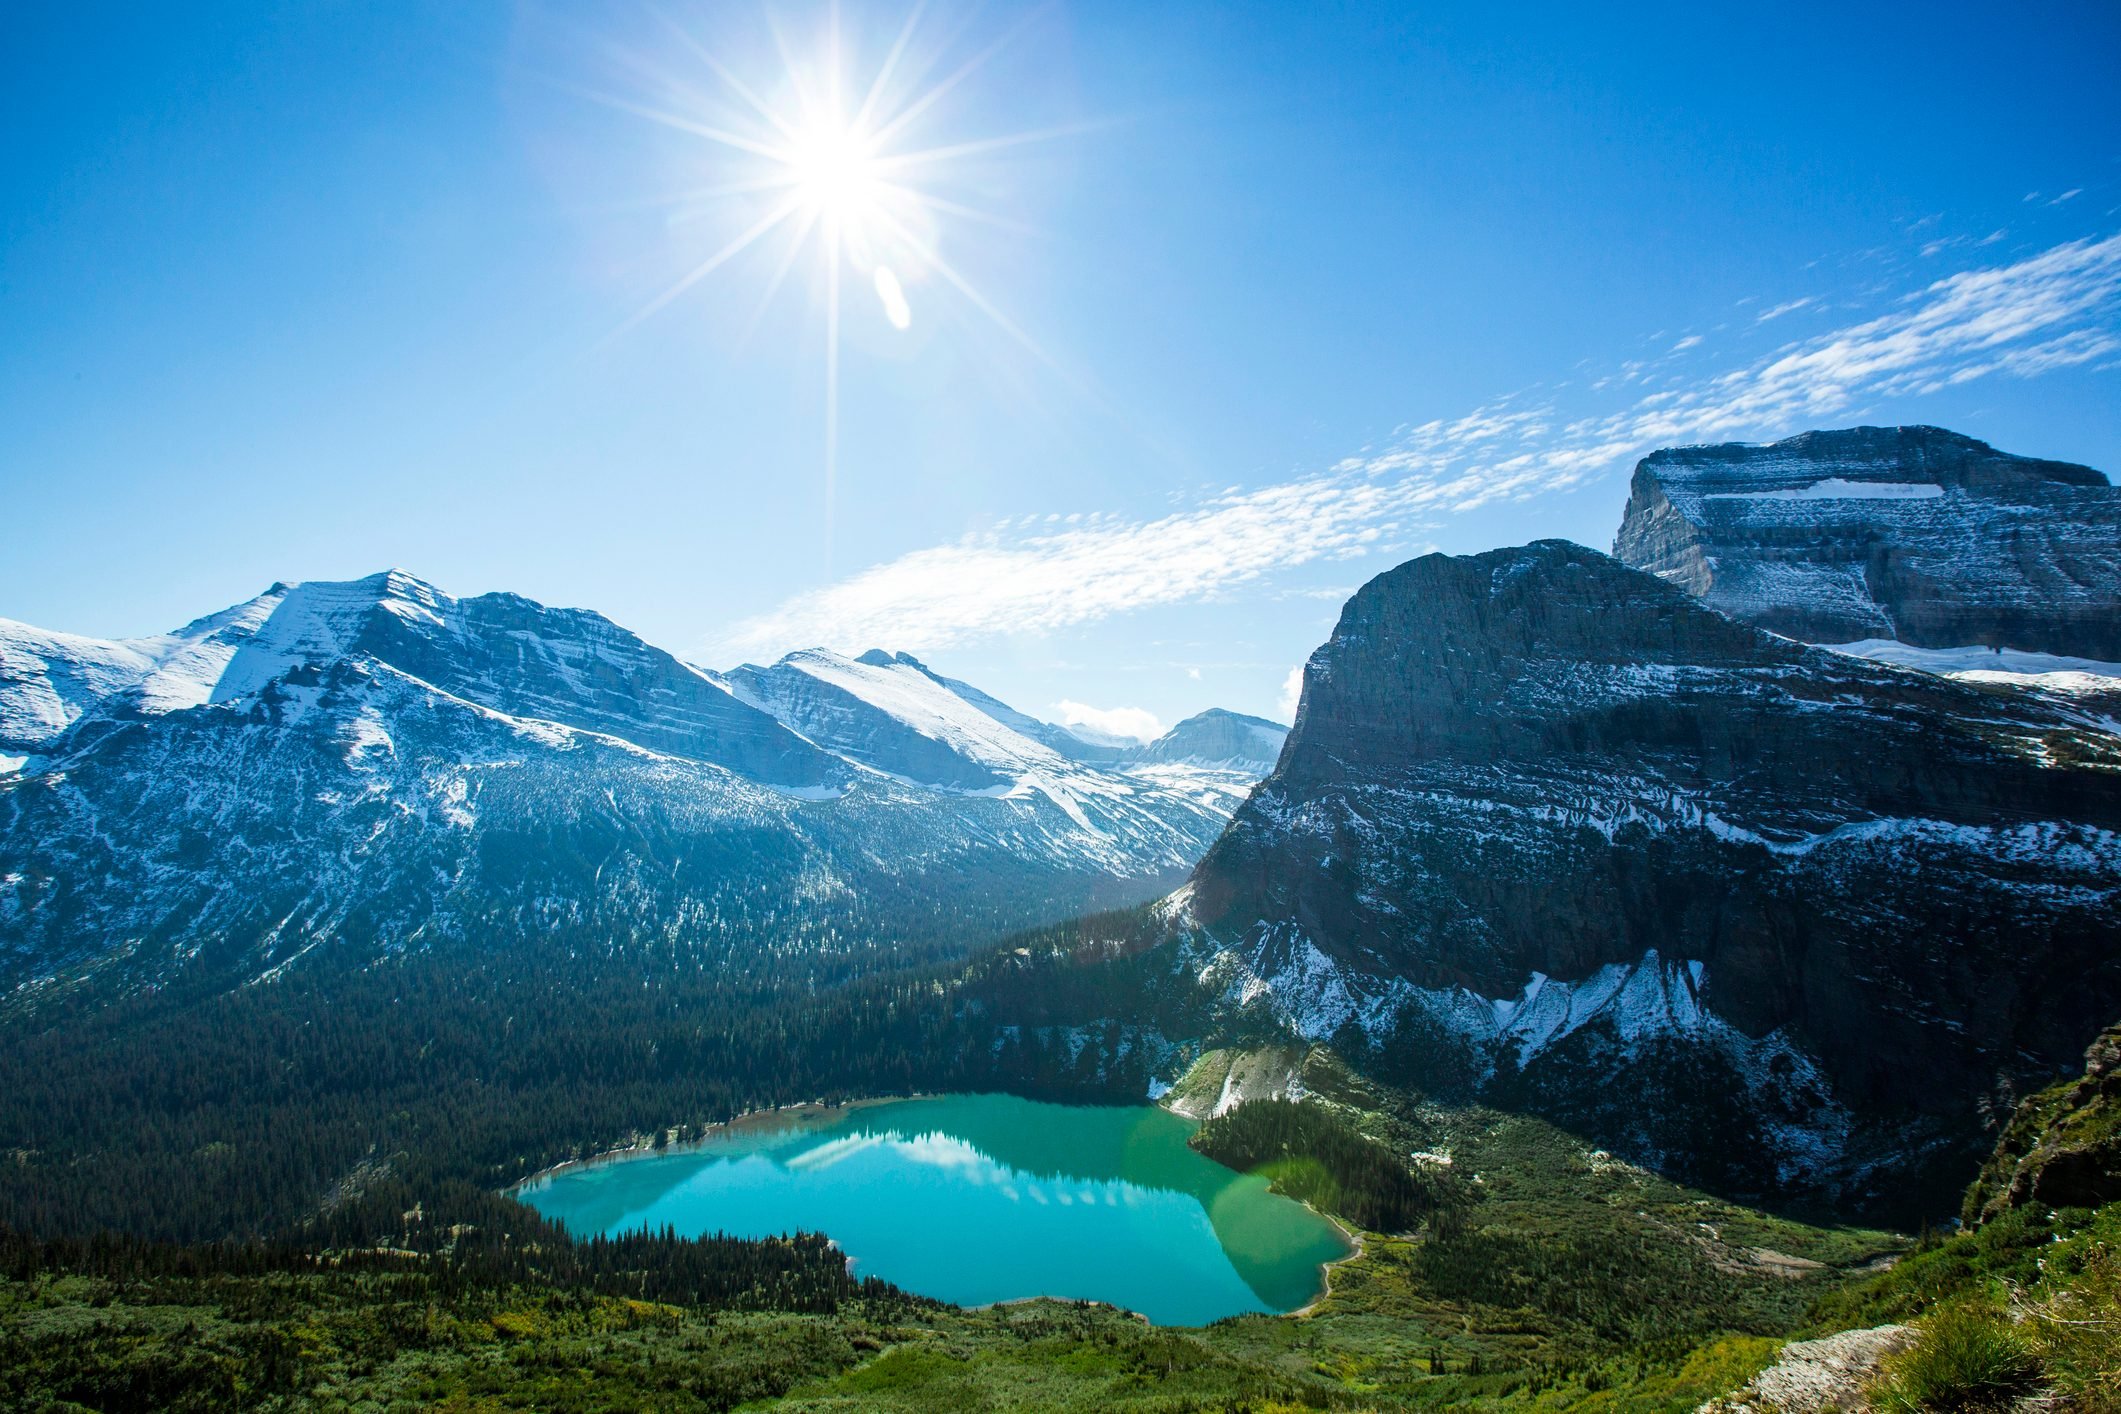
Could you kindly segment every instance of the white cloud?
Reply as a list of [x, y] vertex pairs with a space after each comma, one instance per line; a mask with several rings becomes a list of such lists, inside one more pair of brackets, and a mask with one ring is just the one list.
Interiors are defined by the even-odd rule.
[[771, 614], [738, 627], [732, 645], [748, 653], [819, 644], [841, 647], [885, 640], [918, 652], [1004, 634], [1057, 630], [1140, 608], [1213, 596], [1277, 570], [1318, 560], [1354, 557], [1398, 528], [1391, 515], [1403, 488], [1337, 472], [1212, 499], [1196, 508], [1147, 521], [1109, 520], [1095, 527], [1067, 527], [1033, 534], [992, 532], [916, 551], [790, 601]]
[[1766, 322], [1796, 311], [1814, 303], [1813, 297], [1806, 296], [1773, 306], [1756, 316], [1756, 322]]
[[[1635, 363], [1600, 386], [1656, 388], [1616, 411], [1565, 418], [1557, 407], [1504, 401], [1406, 430], [1388, 448], [1345, 460], [1324, 471], [1253, 490], [1230, 488], [1196, 505], [1150, 520], [1050, 515], [916, 551], [803, 595], [737, 628], [720, 646], [750, 653], [817, 645], [855, 650], [879, 641], [917, 652], [1011, 634], [1054, 631], [1156, 605], [1214, 599], [1291, 568], [1402, 548], [1402, 537], [1447, 515], [1570, 489], [1656, 447], [1777, 435], [1830, 422], [1870, 399], [1921, 395], [1992, 375], [2026, 377], [2095, 362], [2121, 348], [2113, 317], [2121, 297], [2121, 236], [2062, 244], [2013, 264], [1963, 271], [1909, 294], [1891, 313], [1788, 344], [1749, 365], [1689, 382], [1659, 378], [1656, 367]], [[1762, 313], [1763, 321], [1813, 302], [1808, 296]]]
[[1688, 335], [1677, 341], [1672, 347], [1671, 352], [1681, 352], [1703, 343], [1702, 335]]
[[1304, 664], [1298, 662], [1290, 671], [1284, 681], [1278, 705], [1282, 720], [1286, 723], [1293, 723], [1300, 702], [1303, 684]]
[[1163, 735], [1165, 729], [1157, 717], [1145, 709], [1133, 707], [1102, 709], [1069, 700], [1061, 700], [1052, 709], [1059, 724], [1071, 728], [1082, 728], [1097, 737], [1146, 742]]

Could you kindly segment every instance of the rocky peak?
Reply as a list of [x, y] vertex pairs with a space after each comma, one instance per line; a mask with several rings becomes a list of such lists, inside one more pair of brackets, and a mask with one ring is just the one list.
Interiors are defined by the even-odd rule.
[[1657, 681], [1646, 665], [1683, 663], [1704, 668], [1764, 667], [1794, 661], [1801, 652], [1702, 609], [1682, 592], [1656, 579], [1628, 571], [1608, 557], [1565, 541], [1551, 540], [1472, 556], [1428, 555], [1373, 578], [1349, 600], [1330, 639], [1308, 661], [1288, 764], [1301, 770], [1323, 741], [1337, 759], [1374, 756], [1396, 764], [1420, 756], [1450, 754], [1485, 761], [1520, 744], [1527, 732], [1547, 729], [1541, 703], [1556, 705], [1568, 694], [1639, 697]]
[[1129, 761], [1154, 764], [1177, 763], [1206, 766], [1225, 766], [1264, 774], [1273, 769], [1289, 730], [1273, 721], [1212, 707], [1182, 721], [1160, 737], [1126, 753]]
[[1915, 426], [1807, 432], [1769, 445], [1735, 443], [1658, 451], [1639, 462], [1613, 552], [1625, 562], [1668, 579], [1723, 612], [1802, 641], [1836, 644], [1888, 639], [1925, 648], [2000, 647], [2104, 661], [2121, 661], [2121, 494], [2096, 470], [2081, 465], [2014, 455], [1942, 428]]

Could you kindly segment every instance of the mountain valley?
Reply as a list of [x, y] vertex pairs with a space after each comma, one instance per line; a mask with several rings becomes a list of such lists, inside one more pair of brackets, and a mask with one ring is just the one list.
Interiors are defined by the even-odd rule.
[[[684, 663], [597, 615], [499, 594], [456, 599], [404, 573], [286, 586], [153, 640], [93, 641], [0, 621], [0, 1230], [0, 1390], [25, 1407], [739, 1408], [1690, 1409], [1775, 1377], [1788, 1340], [1909, 1322], [1865, 1379], [1902, 1381], [1950, 1320], [1996, 1323], [1995, 1284], [2060, 1315], [2026, 1328], [2023, 1391], [2097, 1389], [2097, 1360], [2065, 1337], [2113, 1276], [2111, 1039], [2084, 1050], [2121, 1012], [2121, 652], [2103, 636], [2117, 587], [2111, 492], [2095, 471], [2016, 458], [1937, 429], [1860, 429], [1644, 458], [1612, 557], [1565, 541], [1406, 561], [1361, 585], [1307, 665], [1293, 727], [1212, 708], [1141, 744], [1046, 723], [900, 652], [807, 650], [718, 671]], [[959, 1311], [897, 1287], [812, 1234], [757, 1240], [560, 1229], [508, 1195], [554, 1167], [616, 1162], [887, 1097], [1000, 1094], [1075, 1104], [1161, 1106], [1203, 1153], [1334, 1221], [1351, 1240], [1309, 1307], [1173, 1330], [1089, 1303], [1039, 1300]], [[941, 1171], [953, 1151], [934, 1133], [901, 1137]]]

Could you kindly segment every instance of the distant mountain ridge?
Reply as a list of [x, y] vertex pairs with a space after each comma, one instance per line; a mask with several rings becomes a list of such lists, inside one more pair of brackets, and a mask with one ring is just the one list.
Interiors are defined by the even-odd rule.
[[685, 663], [592, 612], [550, 608], [508, 593], [457, 599], [397, 570], [350, 582], [287, 584], [165, 636], [112, 643], [0, 623], [0, 982], [110, 974], [128, 985], [198, 975], [241, 979], [284, 964], [325, 940], [379, 952], [453, 939], [499, 941], [524, 928], [576, 930], [610, 948], [660, 947], [734, 966], [749, 945], [852, 956], [872, 946], [923, 953], [1079, 911], [1154, 896], [1182, 877], [1263, 769], [1232, 758], [1078, 759], [1027, 733], [1066, 734], [902, 657], [809, 652], [723, 676]]
[[1613, 553], [1625, 563], [1669, 579], [1720, 612], [1790, 637], [1823, 645], [1887, 639], [1925, 649], [1998, 648], [2121, 663], [2121, 492], [2092, 467], [2002, 453], [1986, 443], [1941, 428], [1910, 426], [1813, 431], [1765, 445], [1735, 443], [1659, 450], [1638, 462]]

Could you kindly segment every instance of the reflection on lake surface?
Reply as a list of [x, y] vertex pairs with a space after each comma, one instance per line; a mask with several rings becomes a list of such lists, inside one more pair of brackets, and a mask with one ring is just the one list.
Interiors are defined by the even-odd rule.
[[1298, 1203], [1269, 1193], [1264, 1179], [1234, 1173], [1186, 1148], [1194, 1124], [1155, 1107], [1060, 1107], [996, 1094], [901, 1101], [738, 1126], [697, 1147], [574, 1168], [527, 1184], [516, 1196], [580, 1236], [672, 1227], [680, 1234], [760, 1237], [800, 1230], [826, 1233], [848, 1254], [857, 1275], [880, 1277], [917, 1293], [969, 1306], [1041, 1295], [1111, 1301], [1164, 1324], [1197, 1324], [1240, 1312], [1289, 1311], [1311, 1301], [1321, 1289], [1321, 1267], [1349, 1250], [1338, 1229]]

